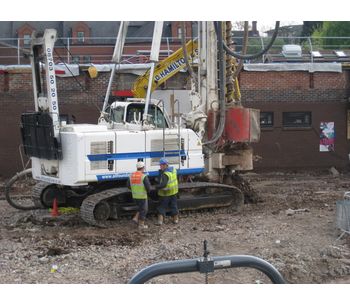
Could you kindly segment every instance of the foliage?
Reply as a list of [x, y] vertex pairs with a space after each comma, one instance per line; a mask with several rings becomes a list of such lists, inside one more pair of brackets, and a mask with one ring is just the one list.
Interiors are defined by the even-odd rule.
[[[235, 31], [244, 31], [244, 23], [246, 22], [242, 21], [234, 21], [236, 22], [232, 22], [232, 29]], [[251, 30], [251, 26], [249, 25], [248, 29]]]
[[323, 22], [321, 21], [304, 21], [301, 35], [303, 37], [308, 37], [312, 35], [313, 33], [313, 32], [322, 27]]
[[[349, 21], [325, 21], [322, 26], [314, 31], [312, 35], [313, 43], [316, 44], [325, 49], [332, 49], [339, 48], [337, 49], [345, 48], [349, 48], [350, 44], [350, 23]], [[349, 37], [349, 38], [340, 38], [338, 37]]]

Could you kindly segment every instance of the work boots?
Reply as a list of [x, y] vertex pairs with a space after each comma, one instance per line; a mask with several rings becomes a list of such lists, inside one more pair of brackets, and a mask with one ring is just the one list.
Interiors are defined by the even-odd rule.
[[138, 229], [142, 230], [143, 229], [147, 229], [148, 227], [149, 226], [145, 225], [145, 221], [143, 220], [139, 220], [138, 223]]
[[139, 222], [139, 212], [136, 212], [135, 216], [132, 218], [132, 222], [134, 222], [136, 224], [140, 223]]
[[179, 219], [178, 215], [173, 215], [172, 217], [172, 221], [174, 224], [178, 224], [179, 220]]
[[163, 215], [159, 214], [157, 218], [157, 225], [161, 226], [163, 223], [164, 218]]

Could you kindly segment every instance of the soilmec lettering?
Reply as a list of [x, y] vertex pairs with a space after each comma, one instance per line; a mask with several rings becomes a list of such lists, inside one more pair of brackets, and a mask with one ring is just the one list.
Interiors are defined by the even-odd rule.
[[55, 77], [54, 73], [54, 66], [51, 48], [46, 48], [47, 54], [48, 67], [49, 75], [50, 93], [51, 99], [52, 97], [51, 104], [52, 110], [55, 111], [57, 110], [56, 91]]
[[47, 52], [48, 64], [49, 67], [48, 68], [51, 72], [54, 68], [53, 67], [53, 59], [52, 55], [51, 48], [47, 48]]

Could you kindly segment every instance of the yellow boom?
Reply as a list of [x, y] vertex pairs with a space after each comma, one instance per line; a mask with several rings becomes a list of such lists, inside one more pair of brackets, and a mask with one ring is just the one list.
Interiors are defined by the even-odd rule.
[[[175, 52], [171, 55], [159, 63], [155, 68], [151, 91], [153, 91], [159, 86], [178, 72], [186, 67], [185, 60], [182, 47]], [[150, 69], [145, 74], [137, 78], [133, 86], [132, 90], [134, 97], [139, 98], [145, 98], [147, 90], [148, 82], [150, 75]], [[186, 48], [188, 56], [189, 62], [198, 57], [198, 45], [196, 41], [191, 40], [186, 44]]]

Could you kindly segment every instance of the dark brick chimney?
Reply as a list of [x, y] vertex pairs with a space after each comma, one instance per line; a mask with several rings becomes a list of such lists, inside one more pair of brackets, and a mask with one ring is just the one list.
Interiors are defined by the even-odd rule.
[[253, 21], [252, 24], [252, 31], [253, 33], [257, 33], [257, 21]]

